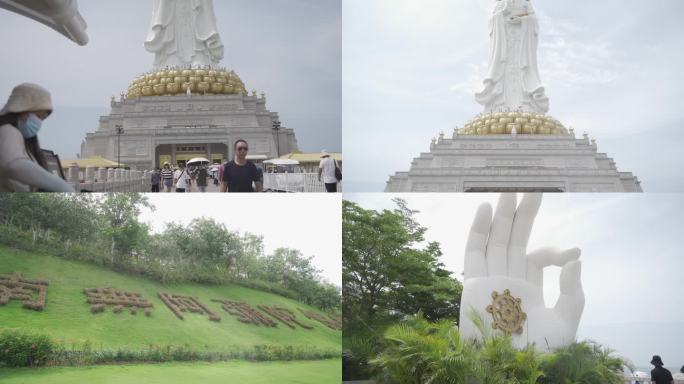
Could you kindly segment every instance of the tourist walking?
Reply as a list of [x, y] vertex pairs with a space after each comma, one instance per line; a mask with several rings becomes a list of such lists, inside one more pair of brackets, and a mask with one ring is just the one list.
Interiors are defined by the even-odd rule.
[[320, 164], [319, 163], [318, 181], [321, 182], [322, 181], [325, 185], [326, 191], [330, 193], [336, 193], [338, 183], [341, 179], [341, 172], [335, 159], [332, 158], [329, 153], [324, 150], [322, 152]]
[[152, 189], [151, 187], [151, 192], [160, 192], [161, 173], [160, 169], [156, 169], [152, 171], [151, 178], [151, 183]]
[[174, 176], [174, 182], [176, 187], [175, 192], [180, 193], [189, 192], [190, 186], [190, 177], [184, 164], [181, 164], [179, 169], [175, 171]]
[[205, 193], [208, 185], [208, 170], [206, 166], [204, 165], [200, 165], [199, 169], [197, 171], [196, 176], [196, 180], [198, 191], [202, 193]]
[[223, 167], [222, 184], [222, 192], [256, 192], [262, 192], [263, 188], [260, 174], [255, 164], [246, 159], [249, 150], [248, 143], [244, 140], [240, 139], [235, 142], [234, 147], [234, 160], [230, 161]]
[[650, 363], [656, 367], [651, 371], [651, 380], [653, 384], [673, 384], [674, 380], [672, 375], [670, 371], [663, 367], [663, 362], [660, 356], [654, 355]]
[[165, 192], [171, 192], [174, 182], [174, 172], [171, 168], [169, 163], [165, 162], [162, 169], [161, 174], [162, 181], [164, 186]]
[[74, 188], [61, 178], [52, 174], [48, 169], [47, 160], [39, 144], [38, 135], [44, 120], [51, 114], [53, 109], [50, 93], [44, 88], [38, 85], [25, 83], [14, 88], [5, 106], [0, 111], [0, 192], [30, 192], [35, 191], [58, 192], [74, 192]]

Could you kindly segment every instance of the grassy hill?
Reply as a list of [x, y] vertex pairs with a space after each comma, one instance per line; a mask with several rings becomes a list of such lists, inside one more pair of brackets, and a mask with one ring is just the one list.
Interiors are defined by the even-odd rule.
[[[0, 276], [18, 272], [25, 278], [49, 280], [45, 310], [40, 312], [23, 309], [20, 302], [15, 300], [4, 306], [0, 306], [0, 329], [15, 329], [45, 333], [67, 346], [78, 348], [88, 342], [95, 349], [146, 349], [152, 345], [186, 346], [200, 350], [226, 352], [241, 347], [268, 345], [307, 347], [330, 351], [341, 350], [341, 331], [333, 330], [318, 322], [305, 317], [298, 309], [321, 313], [318, 310], [283, 297], [235, 285], [221, 286], [209, 286], [194, 284], [163, 285], [140, 277], [118, 273], [93, 265], [46, 255], [35, 254], [0, 246]], [[314, 328], [309, 330], [299, 327], [292, 329], [281, 323], [275, 328], [244, 324], [225, 311], [213, 299], [224, 299], [247, 302], [255, 309], [258, 304], [287, 308], [297, 314], [297, 321]], [[151, 316], [147, 317], [140, 311], [134, 316], [124, 309], [122, 313], [114, 314], [109, 306], [104, 313], [92, 314], [82, 289], [111, 287], [118, 290], [139, 293], [154, 305]], [[183, 320], [178, 319], [158, 296], [158, 292], [198, 297], [201, 303], [221, 317], [221, 322], [213, 322], [205, 315], [188, 313]]]

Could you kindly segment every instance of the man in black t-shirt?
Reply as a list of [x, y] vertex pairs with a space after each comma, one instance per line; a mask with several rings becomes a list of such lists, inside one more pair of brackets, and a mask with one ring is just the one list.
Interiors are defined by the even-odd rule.
[[235, 156], [234, 160], [224, 165], [222, 183], [222, 192], [254, 192], [253, 182], [257, 192], [262, 192], [263, 189], [260, 174], [256, 166], [251, 162], [246, 159], [248, 151], [248, 143], [244, 140], [240, 139], [235, 142], [234, 147]]
[[656, 367], [651, 371], [651, 381], [655, 384], [673, 384], [674, 380], [672, 375], [670, 371], [663, 367], [663, 363], [661, 357], [657, 355], [652, 358], [651, 364]]

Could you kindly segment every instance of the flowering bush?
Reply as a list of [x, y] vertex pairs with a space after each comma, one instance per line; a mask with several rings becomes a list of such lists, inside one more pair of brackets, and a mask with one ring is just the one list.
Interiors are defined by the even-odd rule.
[[38, 335], [22, 333], [15, 331], [4, 330], [0, 334], [0, 367], [4, 366], [9, 367], [35, 367], [44, 366], [53, 360], [55, 354], [58, 350], [57, 346], [47, 335]]

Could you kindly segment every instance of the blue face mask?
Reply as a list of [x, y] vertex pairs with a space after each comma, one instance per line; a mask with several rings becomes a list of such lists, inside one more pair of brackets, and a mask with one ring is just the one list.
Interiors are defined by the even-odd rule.
[[20, 120], [18, 124], [18, 128], [24, 138], [29, 139], [35, 137], [39, 132], [42, 125], [42, 121], [37, 115], [33, 114], [29, 114], [27, 120]]

